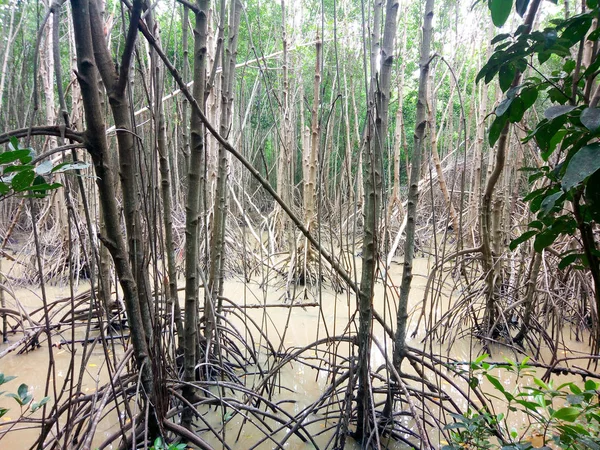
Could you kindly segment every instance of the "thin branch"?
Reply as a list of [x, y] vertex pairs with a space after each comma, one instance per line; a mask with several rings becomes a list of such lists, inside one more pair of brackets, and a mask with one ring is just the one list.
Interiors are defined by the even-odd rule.
[[24, 138], [28, 136], [54, 136], [67, 138], [84, 145], [86, 144], [86, 139], [83, 133], [78, 132], [72, 129], [59, 126], [34, 126], [36, 127], [26, 128], [8, 131], [0, 135], [0, 144], [4, 144], [9, 142], [11, 137]]

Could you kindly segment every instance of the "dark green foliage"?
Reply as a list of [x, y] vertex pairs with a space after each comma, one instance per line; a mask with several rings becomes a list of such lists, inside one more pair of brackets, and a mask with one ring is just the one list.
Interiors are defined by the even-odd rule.
[[[598, 391], [600, 384], [588, 379], [582, 387], [575, 383], [569, 382], [556, 386], [552, 381], [546, 382], [536, 377], [532, 367], [528, 366], [526, 357], [520, 364], [509, 360], [503, 365], [491, 364], [485, 361], [489, 355], [485, 354], [472, 363], [469, 371], [471, 388], [475, 389], [485, 380], [493, 389], [481, 393], [499, 409], [506, 412], [494, 414], [487, 410], [474, 411], [470, 410], [465, 414], [452, 414], [453, 422], [444, 428], [450, 431], [451, 442], [442, 448], [446, 450], [466, 448], [513, 450], [526, 450], [535, 448], [551, 448], [546, 444], [552, 444], [554, 448], [573, 450], [600, 448], [600, 405], [598, 401]], [[535, 430], [540, 433], [545, 446], [535, 447], [527, 440], [523, 430], [519, 430], [509, 427], [508, 416], [515, 413], [522, 414], [531, 423], [536, 425]], [[507, 371], [515, 378], [511, 384], [513, 388], [506, 387], [498, 373], [500, 371]]]
[[[520, 26], [513, 35], [501, 34], [492, 41], [497, 48], [477, 76], [477, 81], [483, 80], [487, 83], [497, 77], [506, 97], [495, 110], [496, 118], [489, 129], [489, 144], [495, 145], [507, 121], [514, 123], [520, 122], [528, 110], [532, 109], [537, 101], [542, 101], [547, 105], [543, 112], [543, 117], [527, 136], [525, 142], [533, 140], [547, 165], [533, 170], [529, 178], [530, 182], [545, 178], [544, 187], [529, 193], [524, 200], [529, 201], [531, 211], [537, 215], [536, 220], [530, 224], [530, 229], [512, 242], [511, 249], [533, 237], [535, 250], [540, 251], [551, 245], [562, 235], [573, 235], [579, 227], [572, 213], [563, 208], [567, 203], [575, 201], [582, 209], [584, 222], [597, 223], [600, 216], [600, 194], [590, 181], [600, 177], [600, 145], [594, 142], [600, 128], [600, 110], [592, 105], [583, 92], [585, 77], [597, 69], [598, 61], [582, 68], [583, 75], [577, 79], [577, 85], [573, 86], [574, 71], [577, 66], [577, 50], [585, 39], [596, 41], [600, 36], [596, 31], [589, 34], [593, 18], [600, 13], [596, 4], [591, 11], [564, 19], [555, 19], [543, 30], [525, 34]], [[512, 8], [512, 1], [489, 1], [489, 7], [495, 26], [502, 26]], [[530, 77], [522, 80], [516, 88], [510, 88], [516, 71], [524, 71], [527, 66], [537, 62]], [[524, 16], [528, 1], [516, 1], [517, 13]], [[571, 256], [563, 259], [561, 265], [573, 264], [581, 258]], [[560, 70], [551, 69], [559, 63]]]
[[52, 183], [47, 180], [48, 174], [55, 172], [60, 172], [68, 170], [85, 168], [88, 165], [82, 163], [72, 164], [62, 164], [55, 167], [49, 162], [42, 163], [36, 166], [30, 164], [33, 160], [35, 153], [31, 148], [24, 149], [20, 148], [16, 138], [12, 138], [9, 145], [10, 150], [0, 154], [0, 167], [1, 171], [0, 180], [0, 200], [6, 196], [28, 192], [28, 195], [35, 197], [41, 197], [45, 196], [47, 191], [55, 189], [62, 185], [59, 183]]

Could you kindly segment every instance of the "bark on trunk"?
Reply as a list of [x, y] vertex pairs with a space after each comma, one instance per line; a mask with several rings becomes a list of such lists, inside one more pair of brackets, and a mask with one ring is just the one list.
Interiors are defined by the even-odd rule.
[[[196, 348], [198, 344], [198, 314], [199, 266], [198, 259], [200, 202], [202, 179], [205, 168], [205, 153], [204, 128], [198, 112], [193, 108], [191, 112], [190, 135], [190, 152], [188, 178], [188, 189], [186, 203], [186, 227], [185, 276], [186, 280], [185, 293], [184, 348], [184, 381], [191, 384], [195, 379], [195, 367], [197, 359]], [[194, 45], [193, 86], [193, 98], [202, 108], [204, 104], [204, 94], [206, 62], [207, 16], [209, 0], [197, 0], [198, 10], [195, 14]], [[185, 409], [182, 419], [182, 425], [189, 429], [191, 425], [192, 411]], [[188, 383], [182, 393], [188, 401], [193, 402], [194, 396], [194, 389]]]
[[[375, 283], [375, 274], [380, 248], [377, 232], [380, 220], [382, 200], [382, 159], [387, 135], [388, 115], [392, 66], [393, 62], [393, 48], [395, 40], [398, 7], [398, 0], [388, 0], [386, 4], [385, 24], [382, 43], [380, 48], [378, 31], [374, 32], [372, 39], [370, 105], [369, 122], [374, 124], [364, 159], [367, 169], [365, 180], [365, 214], [363, 252], [363, 263], [358, 301], [359, 317], [358, 346], [358, 364], [357, 423], [356, 438], [364, 445], [369, 439], [374, 427], [372, 411], [373, 403], [370, 374], [371, 337], [373, 313], [372, 308]], [[373, 30], [379, 30], [382, 6], [379, 0], [375, 5]], [[380, 60], [381, 68], [377, 67]]]
[[81, 90], [86, 122], [86, 146], [92, 157], [96, 175], [96, 181], [107, 235], [103, 237], [103, 242], [112, 255], [123, 293], [135, 356], [137, 365], [142, 374], [142, 382], [147, 395], [152, 395], [154, 386], [145, 330], [142, 318], [137, 287], [132, 269], [128, 257], [127, 248], [120, 228], [120, 217], [114, 185], [114, 176], [107, 162], [110, 158], [106, 136], [102, 104], [99, 95], [96, 64], [92, 41], [90, 10], [89, 0], [72, 0], [73, 25], [76, 45], [78, 72], [78, 79]]
[[[429, 71], [434, 0], [427, 0], [425, 6], [420, 53], [420, 72], [414, 136], [414, 141], [407, 207], [407, 215], [406, 236], [404, 248], [404, 256], [403, 271], [397, 317], [397, 324], [394, 343], [393, 363], [397, 370], [401, 373], [401, 364], [406, 353], [406, 337], [408, 314], [408, 303], [412, 279], [412, 271], [414, 255], [414, 244], [419, 194], [420, 171], [424, 140], [424, 136], [427, 125], [426, 113], [427, 97], [427, 84], [429, 77]], [[393, 402], [392, 394], [390, 393], [387, 398], [385, 416], [391, 417]]]

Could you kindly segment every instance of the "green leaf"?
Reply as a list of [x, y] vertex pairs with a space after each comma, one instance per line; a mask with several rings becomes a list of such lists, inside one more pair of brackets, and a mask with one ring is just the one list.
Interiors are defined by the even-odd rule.
[[488, 353], [484, 353], [478, 357], [474, 362], [475, 364], [479, 364], [489, 357], [490, 355]]
[[45, 396], [40, 402], [36, 402], [31, 405], [31, 409], [33, 413], [47, 403], [50, 399], [50, 397]]
[[544, 390], [549, 390], [549, 386], [544, 382], [540, 379], [536, 377], [533, 378], [534, 383], [540, 387]]
[[512, 9], [513, 0], [490, 0], [488, 5], [491, 13], [492, 20], [495, 26], [499, 28], [503, 26], [508, 18]]
[[523, 406], [527, 409], [535, 412], [540, 405], [534, 402], [526, 400], [516, 399], [515, 401], [522, 406]]
[[575, 106], [569, 105], [556, 105], [550, 107], [544, 111], [544, 117], [551, 120], [568, 113], [574, 109], [575, 109]]
[[41, 175], [47, 174], [51, 172], [53, 165], [51, 161], [45, 161], [37, 166], [35, 169], [36, 174]]
[[516, 67], [512, 64], [504, 64], [499, 71], [499, 82], [502, 92], [506, 92], [511, 86], [514, 79], [516, 72]]
[[580, 119], [583, 125], [589, 130], [594, 133], [600, 128], [600, 108], [585, 108], [581, 114]]
[[502, 383], [495, 377], [489, 374], [485, 374], [486, 377], [491, 384], [499, 391], [503, 393], [505, 392], [505, 389]]
[[21, 172], [27, 170], [33, 170], [34, 166], [26, 164], [24, 165], [14, 165], [6, 167], [3, 173], [6, 175], [6, 174], [10, 173], [14, 173]]
[[600, 224], [600, 171], [596, 171], [595, 173], [591, 175], [587, 183], [584, 197], [590, 214], [593, 221]]
[[4, 416], [9, 410], [5, 408], [0, 407], [0, 418]]
[[68, 171], [78, 170], [82, 170], [88, 168], [89, 164], [82, 162], [77, 161], [79, 162], [68, 162], [62, 163], [58, 165], [51, 170], [51, 173], [60, 173]]
[[554, 243], [560, 232], [553, 228], [549, 228], [537, 234], [534, 243], [534, 249], [538, 252], [540, 252], [547, 247]]
[[563, 192], [559, 191], [548, 196], [544, 198], [541, 204], [539, 216], [537, 217], [542, 218], [548, 214], [554, 207], [559, 198], [563, 195]]
[[508, 117], [505, 115], [496, 117], [490, 128], [489, 135], [488, 140], [489, 138], [489, 143], [490, 147], [493, 147], [497, 141], [507, 121]]
[[580, 149], [571, 159], [568, 163], [565, 173], [562, 180], [562, 186], [563, 190], [568, 191], [582, 182], [600, 168], [600, 144], [597, 143], [586, 146]]
[[514, 99], [512, 98], [506, 98], [499, 104], [495, 111], [496, 115], [500, 116], [504, 115], [509, 108], [512, 103]]
[[5, 395], [8, 396], [6, 397], [12, 398], [20, 405], [22, 406], [23, 404], [23, 402], [21, 398], [16, 394], [12, 393], [9, 393]]
[[535, 230], [531, 230], [527, 231], [517, 238], [511, 241], [509, 247], [511, 251], [513, 251], [522, 243], [526, 241], [536, 234], [538, 232]]
[[28, 388], [27, 384], [23, 383], [18, 387], [18, 391], [17, 391], [20, 398], [22, 399], [26, 398], [28, 392]]
[[16, 378], [16, 376], [6, 376], [2, 373], [0, 373], [0, 385], [4, 384]]
[[23, 171], [18, 173], [12, 180], [11, 184], [12, 188], [15, 192], [21, 192], [27, 190], [32, 184], [35, 178], [35, 172], [32, 170]]
[[518, 14], [522, 17], [523, 17], [527, 9], [529, 2], [529, 0], [516, 0], [516, 10]]
[[582, 15], [578, 17], [577, 16], [573, 17], [572, 21], [567, 27], [561, 35], [561, 39], [567, 40], [569, 47], [580, 41], [584, 38], [588, 31], [592, 23], [592, 18], [588, 15]]
[[544, 226], [542, 222], [538, 220], [537, 220], [530, 222], [528, 226], [531, 228], [534, 228], [538, 230], [542, 230]]
[[508, 33], [501, 33], [503, 34], [499, 34], [492, 39], [490, 43], [493, 45], [504, 40], [509, 37], [510, 37], [510, 34]]
[[30, 151], [27, 149], [21, 149], [23, 150], [18, 150], [0, 153], [0, 164], [8, 164], [20, 160], [22, 161], [26, 159], [30, 156]]
[[[544, 49], [548, 49], [553, 46], [556, 42], [558, 38], [556, 29], [547, 29], [544, 33]], [[540, 55], [543, 53], [545, 54], [545, 59], [544, 61], [548, 59], [550, 57], [551, 53], [552, 52], [541, 52]], [[541, 63], [543, 63], [541, 60], [541, 56], [537, 56], [539, 57]]]
[[576, 63], [574, 60], [570, 59], [566, 61], [563, 66], [563, 71], [569, 74], [576, 68]]
[[524, 107], [525, 110], [529, 109], [535, 102], [538, 96], [538, 91], [536, 88], [530, 87], [532, 88], [523, 89], [521, 93], [520, 97], [523, 101]]
[[9, 139], [9, 149], [12, 151], [18, 151], [19, 149], [18, 139], [16, 137], [12, 136]]
[[576, 261], [581, 255], [582, 254], [572, 253], [562, 258], [558, 265], [558, 268], [562, 270], [564, 269]]
[[581, 412], [581, 408], [569, 407], [564, 407], [559, 409], [552, 414], [553, 419], [561, 420], [571, 422], [575, 421], [579, 416]]
[[576, 385], [574, 383], [570, 383], [569, 385], [569, 389], [570, 389], [572, 393], [578, 395], [582, 393], [581, 389]]
[[479, 380], [478, 378], [473, 376], [472, 378], [471, 376], [468, 383], [471, 389], [475, 389], [477, 388], [479, 384]]
[[525, 107], [523, 101], [520, 97], [516, 97], [512, 103], [509, 112], [509, 121], [512, 123], [517, 123], [521, 121], [524, 115], [525, 111]]

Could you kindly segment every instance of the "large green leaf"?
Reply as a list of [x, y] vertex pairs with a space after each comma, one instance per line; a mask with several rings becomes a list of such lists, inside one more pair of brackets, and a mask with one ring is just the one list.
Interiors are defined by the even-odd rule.
[[522, 98], [524, 105], [525, 110], [529, 109], [535, 102], [538, 96], [538, 91], [536, 87], [530, 87], [522, 90], [520, 97]]
[[529, 0], [516, 0], [516, 10], [518, 14], [522, 17], [523, 17], [527, 9], [529, 2]]
[[536, 235], [534, 243], [534, 249], [538, 252], [540, 252], [547, 247], [553, 244], [556, 239], [561, 231], [553, 228], [549, 228]]
[[538, 217], [542, 218], [548, 214], [555, 206], [557, 202], [563, 194], [563, 192], [559, 191], [548, 196], [544, 198], [541, 204], [540, 211]]
[[491, 12], [492, 20], [495, 26], [500, 28], [504, 25], [509, 16], [512, 9], [513, 0], [489, 0], [489, 8]]
[[544, 111], [544, 117], [550, 120], [566, 114], [576, 108], [575, 106], [569, 105], [556, 105], [550, 107]]
[[499, 71], [499, 84], [503, 92], [506, 92], [510, 87], [514, 79], [516, 72], [516, 67], [512, 64], [504, 64]]
[[511, 241], [509, 247], [511, 251], [517, 249], [518, 245], [526, 241], [536, 234], [538, 232], [535, 230], [531, 230], [527, 231], [517, 238]]
[[20, 172], [13, 178], [11, 183], [12, 187], [15, 192], [21, 192], [27, 190], [32, 184], [35, 178], [35, 172], [32, 170], [28, 170]]
[[0, 164], [6, 164], [14, 162], [18, 160], [23, 160], [27, 159], [30, 155], [30, 150], [26, 149], [22, 149], [18, 150], [0, 153]]
[[600, 144], [595, 143], [586, 146], [582, 148], [573, 156], [569, 162], [562, 180], [562, 186], [565, 191], [568, 191], [582, 182], [600, 168]]
[[571, 407], [564, 407], [559, 409], [552, 414], [553, 419], [561, 420], [571, 422], [575, 421], [579, 416], [581, 412], [581, 408]]
[[490, 128], [489, 135], [488, 140], [489, 138], [489, 143], [490, 147], [493, 147], [498, 139], [507, 121], [508, 117], [507, 115], [503, 115], [496, 118]]
[[497, 116], [501, 116], [505, 114], [514, 100], [514, 98], [506, 98], [499, 104], [495, 111], [495, 112]]
[[600, 128], [600, 108], [587, 108], [582, 111], [580, 118], [581, 121], [584, 126], [591, 131], [594, 132], [598, 131]]
[[589, 209], [590, 215], [595, 222], [600, 224], [600, 171], [596, 171], [595, 173], [591, 175], [586, 186], [585, 193], [585, 200], [587, 205]]

